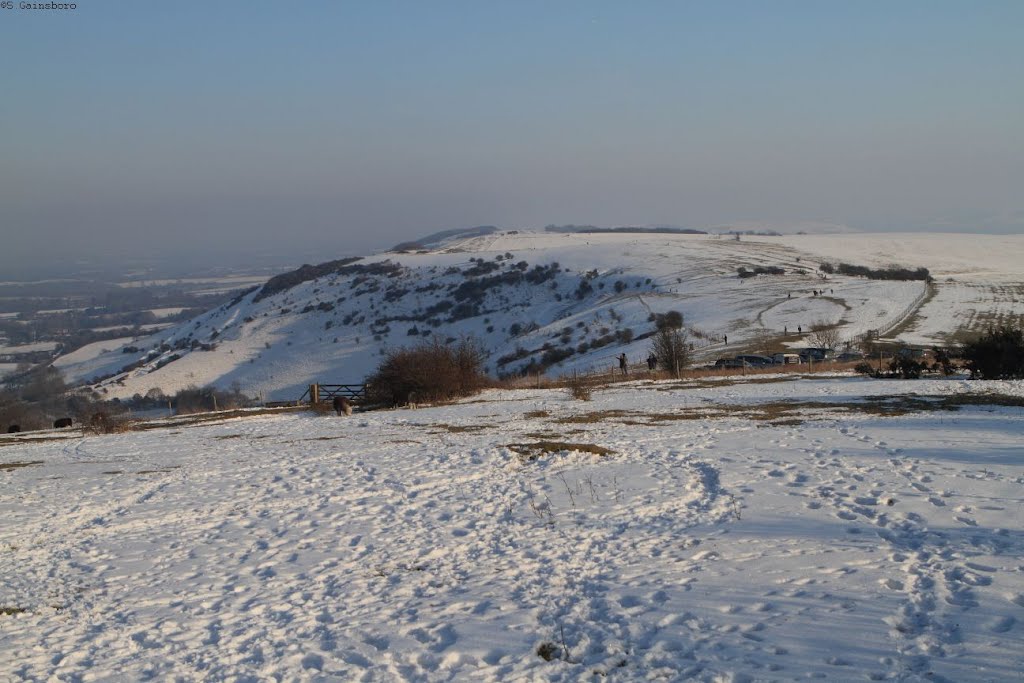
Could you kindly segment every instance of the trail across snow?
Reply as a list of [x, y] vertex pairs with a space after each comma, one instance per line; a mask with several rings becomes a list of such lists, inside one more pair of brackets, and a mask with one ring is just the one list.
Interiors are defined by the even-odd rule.
[[[903, 383], [844, 377], [772, 381], [763, 377], [750, 383], [638, 382], [597, 391], [592, 402], [573, 401], [562, 391], [491, 392], [454, 406], [357, 414], [347, 419], [296, 413], [260, 416], [106, 436], [26, 435], [0, 444], [0, 609], [0, 679], [357, 680], [825, 680], [1016, 681], [1024, 661], [1024, 415], [1021, 408], [986, 405], [895, 414], [904, 391], [939, 397], [992, 389], [1021, 396], [1024, 384], [940, 380]], [[549, 453], [535, 446], [542, 442], [571, 444]]]

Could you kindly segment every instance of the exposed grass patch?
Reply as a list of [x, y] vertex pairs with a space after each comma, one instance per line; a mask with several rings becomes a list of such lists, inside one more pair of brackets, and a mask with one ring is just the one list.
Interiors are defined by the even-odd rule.
[[579, 424], [598, 423], [613, 418], [628, 417], [638, 415], [635, 412], [623, 410], [613, 409], [614, 410], [595, 411], [557, 419], [553, 422], [560, 424]]
[[550, 412], [546, 410], [536, 410], [532, 411], [529, 411], [524, 414], [524, 418], [542, 418], [550, 416]]
[[243, 434], [228, 434], [226, 435], [218, 435], [214, 437], [215, 439], [222, 440], [241, 438]]
[[28, 610], [24, 608], [12, 606], [0, 606], [0, 615], [5, 615], [7, 616], [24, 613]]
[[615, 451], [595, 444], [585, 443], [574, 443], [555, 441], [539, 441], [534, 443], [509, 444], [505, 446], [516, 453], [523, 459], [529, 461], [535, 460], [542, 455], [553, 453], [568, 452], [576, 451], [590, 453], [601, 456], [614, 455]]
[[101, 474], [108, 475], [117, 475], [122, 474], [125, 472], [122, 470], [111, 470], [109, 471], [105, 471], [101, 472]]
[[43, 461], [22, 461], [18, 462], [13, 462], [0, 464], [0, 470], [5, 471], [12, 471], [15, 469], [31, 466], [43, 464]]
[[434, 433], [441, 433], [442, 430], [451, 433], [473, 433], [483, 431], [489, 428], [485, 425], [461, 425], [435, 424], [437, 425], [429, 425], [437, 428], [441, 431]]
[[54, 441], [61, 441], [81, 438], [81, 434], [45, 436], [35, 437], [32, 432], [21, 432], [22, 438], [8, 437], [7, 436], [0, 438], [0, 447], [7, 446], [22, 445], [40, 443]]

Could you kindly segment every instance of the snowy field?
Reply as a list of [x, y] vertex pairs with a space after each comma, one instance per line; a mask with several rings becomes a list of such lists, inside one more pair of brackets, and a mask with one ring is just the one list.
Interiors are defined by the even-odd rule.
[[788, 681], [793, 680], [1014, 681], [1024, 666], [1024, 411], [983, 392], [1024, 397], [1024, 382], [880, 381], [849, 377], [802, 379], [762, 376], [753, 381], [639, 382], [598, 391], [591, 402], [573, 401], [561, 390], [490, 392], [455, 406], [325, 417], [304, 413], [263, 414], [104, 436], [43, 432], [0, 438], [0, 680], [543, 680]]

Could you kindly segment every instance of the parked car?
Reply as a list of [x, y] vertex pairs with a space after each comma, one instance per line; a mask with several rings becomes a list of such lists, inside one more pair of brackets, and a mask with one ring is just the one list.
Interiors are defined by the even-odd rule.
[[838, 355], [835, 360], [838, 362], [850, 362], [864, 360], [865, 357], [863, 353], [857, 352], [845, 352]]
[[772, 356], [772, 361], [776, 364], [799, 364], [803, 362], [799, 354], [795, 353], [777, 353]]
[[734, 359], [743, 361], [754, 367], [764, 367], [775, 364], [772, 358], [766, 356], [751, 354], [743, 354], [735, 357]]
[[800, 358], [805, 362], [811, 362], [809, 361], [820, 362], [826, 360], [832, 355], [832, 349], [809, 347], [799, 351]]
[[714, 367], [717, 369], [728, 368], [749, 368], [754, 367], [748, 362], [734, 358], [722, 358], [717, 360]]

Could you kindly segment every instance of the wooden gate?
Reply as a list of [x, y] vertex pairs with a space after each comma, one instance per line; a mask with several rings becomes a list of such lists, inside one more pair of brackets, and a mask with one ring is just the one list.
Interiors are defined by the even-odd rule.
[[310, 405], [325, 402], [332, 402], [334, 398], [339, 397], [347, 398], [354, 402], [358, 402], [364, 400], [366, 396], [366, 384], [321, 384], [317, 383], [310, 385], [299, 401], [309, 400]]

